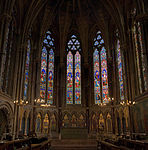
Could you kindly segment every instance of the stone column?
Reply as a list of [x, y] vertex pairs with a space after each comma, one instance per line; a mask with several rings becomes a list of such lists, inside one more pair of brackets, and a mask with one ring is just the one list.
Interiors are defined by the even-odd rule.
[[[18, 71], [17, 78], [16, 93], [16, 99], [18, 99], [19, 104], [21, 99], [22, 99], [23, 93], [23, 83], [24, 79], [23, 81], [24, 75], [24, 62], [25, 64], [24, 60], [25, 50], [24, 48], [20, 48], [19, 51], [20, 49], [19, 54], [20, 52], [19, 57]], [[19, 119], [18, 121], [19, 117], [19, 110], [20, 106], [18, 104], [17, 113], [16, 118], [17, 116], [16, 124], [16, 128], [17, 132], [16, 136], [17, 136], [19, 131], [18, 132], [19, 123]]]
[[[19, 90], [19, 86], [18, 88], [19, 84], [18, 85], [19, 81], [19, 77], [20, 79], [19, 75], [20, 69], [19, 71], [20, 67], [19, 66], [21, 53], [22, 53], [18, 47], [20, 46], [18, 45], [16, 52], [16, 58], [14, 60], [16, 65], [14, 69], [14, 73], [15, 71], [14, 76], [13, 88], [12, 92], [13, 92], [12, 98], [18, 102], [19, 102], [19, 98], [18, 94]], [[15, 103], [14, 106], [14, 118], [15, 116], [14, 121], [14, 130], [13, 128], [14, 132], [13, 132], [15, 135], [16, 138], [18, 136], [19, 120], [19, 115], [18, 117], [19, 113], [19, 108], [18, 103]]]
[[59, 93], [60, 97], [59, 95], [59, 102], [58, 100], [59, 106], [65, 106], [66, 104], [66, 77], [65, 79], [66, 75], [65, 72], [66, 68], [64, 63], [60, 63], [59, 66], [60, 64], [59, 74], [58, 72], [59, 76], [59, 80], [60, 84], [59, 89]]

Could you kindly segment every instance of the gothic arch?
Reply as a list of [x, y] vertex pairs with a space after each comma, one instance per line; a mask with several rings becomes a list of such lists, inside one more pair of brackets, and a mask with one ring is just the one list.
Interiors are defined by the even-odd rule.
[[7, 120], [6, 125], [6, 129], [7, 131], [5, 132], [9, 132], [7, 133], [12, 134], [13, 131], [12, 130], [14, 118], [13, 109], [11, 105], [7, 103], [0, 103], [0, 111], [2, 111], [2, 112], [5, 116], [6, 118], [5, 119]]
[[91, 126], [90, 127], [91, 131], [95, 131], [96, 132], [98, 125], [97, 126], [98, 122], [98, 118], [96, 113], [94, 112], [91, 113], [90, 123], [91, 121]]
[[112, 133], [112, 118], [109, 112], [108, 111], [106, 118], [106, 123], [107, 133]]

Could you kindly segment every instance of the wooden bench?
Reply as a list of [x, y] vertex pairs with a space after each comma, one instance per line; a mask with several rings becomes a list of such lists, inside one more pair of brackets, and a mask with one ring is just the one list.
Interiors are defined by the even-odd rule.
[[119, 139], [119, 142], [122, 143], [120, 144], [129, 148], [133, 148], [135, 150], [148, 150], [148, 142], [144, 141], [137, 140], [123, 139]]
[[121, 148], [121, 146], [117, 146], [113, 144], [103, 141], [100, 142], [98, 148], [100, 145], [101, 150], [129, 150], [127, 148], [122, 146]]
[[40, 137], [37, 141], [37, 137], [36, 139], [37, 143], [35, 144], [33, 144], [35, 140], [33, 137], [33, 139], [31, 138], [26, 138], [28, 139], [24, 139], [9, 141], [2, 143], [0, 143], [0, 150], [16, 150], [14, 149], [19, 150], [41, 150], [50, 149], [51, 145], [51, 141], [50, 140], [42, 141], [42, 140]]
[[42, 150], [49, 149], [51, 146], [51, 140], [50, 140], [37, 144], [31, 144], [31, 150]]
[[0, 150], [11, 150], [15, 149], [20, 150], [29, 150], [30, 148], [30, 138], [26, 138], [28, 139], [24, 139], [9, 141], [4, 141], [4, 143], [1, 143], [0, 146]]

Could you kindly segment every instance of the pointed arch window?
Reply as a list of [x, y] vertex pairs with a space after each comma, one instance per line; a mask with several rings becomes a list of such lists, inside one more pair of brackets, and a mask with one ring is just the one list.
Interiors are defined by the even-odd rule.
[[69, 104], [81, 104], [81, 56], [80, 51], [81, 53], [80, 44], [80, 43], [75, 35], [72, 35], [67, 45], [67, 73], [66, 90], [66, 103]]
[[[116, 49], [117, 60], [118, 74], [119, 81], [120, 93], [120, 97], [121, 101], [124, 100], [124, 87], [123, 74], [123, 70], [122, 57], [120, 49], [120, 42], [118, 38], [117, 43], [117, 51]], [[117, 35], [118, 37], [118, 34]]]
[[140, 22], [134, 22], [133, 30], [133, 34], [135, 47], [136, 61], [137, 71], [139, 83], [140, 93], [142, 93], [142, 92], [147, 90], [148, 86], [147, 88], [148, 81], [147, 83], [147, 64], [146, 66], [147, 62], [146, 59], [144, 55], [144, 49], [142, 35], [141, 26]]
[[31, 47], [30, 40], [29, 38], [27, 45], [27, 50], [26, 57], [25, 70], [25, 74], [24, 87], [24, 101], [28, 100], [27, 99], [28, 83], [29, 79], [29, 71], [30, 57], [30, 53]]
[[101, 104], [101, 103], [105, 104], [109, 102], [108, 93], [108, 80], [107, 65], [107, 61], [106, 50], [104, 45], [104, 41], [103, 39], [100, 31], [98, 31], [96, 37], [95, 39], [94, 37], [94, 42], [93, 49], [94, 47], [93, 59], [94, 75], [94, 92], [95, 104]]
[[54, 52], [55, 48], [54, 43], [54, 39], [53, 39], [50, 31], [47, 31], [43, 43], [42, 49], [41, 60], [41, 70], [40, 87], [40, 98], [42, 103], [53, 104], [53, 88], [54, 84], [53, 86], [54, 80]]
[[2, 62], [0, 70], [0, 89], [2, 89], [2, 91], [8, 93], [6, 94], [10, 94], [9, 92], [10, 78], [10, 74], [12, 69], [10, 69], [11, 65], [11, 59], [12, 59], [11, 57], [13, 49], [13, 45], [14, 31], [14, 21], [12, 18], [12, 20], [8, 25], [8, 27], [6, 31], [6, 38], [4, 43], [3, 41], [4, 46], [2, 58]]
[[3, 52], [2, 63], [0, 70], [1, 68], [0, 72], [1, 70], [0, 75], [0, 81], [1, 79], [0, 86], [2, 87], [0, 87], [4, 92], [5, 90], [5, 86], [4, 88], [5, 84], [4, 86], [5, 82], [4, 84], [5, 80], [5, 74], [7, 66], [6, 68], [7, 60], [6, 56], [10, 53], [9, 52], [10, 48], [9, 50], [10, 36], [10, 30], [11, 26], [9, 23], [8, 28], [6, 31], [6, 38], [4, 44], [5, 44]]

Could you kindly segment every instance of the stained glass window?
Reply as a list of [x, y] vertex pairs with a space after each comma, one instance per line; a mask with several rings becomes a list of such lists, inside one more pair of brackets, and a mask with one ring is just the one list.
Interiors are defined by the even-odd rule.
[[142, 69], [144, 84], [144, 90], [147, 90], [147, 78], [146, 67], [144, 53], [142, 39], [141, 26], [139, 22], [137, 23], [138, 31], [138, 35], [140, 47], [140, 51], [142, 64]]
[[101, 57], [101, 68], [102, 82], [102, 97], [103, 103], [108, 103], [109, 102], [108, 99], [108, 84], [107, 69], [107, 61], [106, 54], [106, 50], [103, 46], [100, 53]]
[[81, 102], [81, 60], [80, 62], [81, 58], [81, 57], [78, 51], [77, 51], [75, 55], [75, 104], [80, 104]]
[[120, 96], [121, 100], [124, 100], [124, 92], [123, 79], [123, 74], [122, 61], [121, 53], [120, 48], [120, 42], [121, 41], [117, 40], [117, 58], [118, 68], [119, 80], [120, 92]]
[[45, 100], [46, 86], [46, 81], [47, 67], [47, 51], [45, 47], [44, 46], [42, 50], [41, 63], [41, 73], [40, 88], [40, 96], [42, 100]]
[[[67, 45], [67, 52], [68, 50], [67, 57], [67, 74], [66, 93], [67, 91], [66, 102], [68, 104], [81, 104], [81, 58], [80, 51], [81, 51], [80, 47], [80, 43], [75, 35], [72, 35], [70, 40], [69, 41]], [[74, 77], [72, 76], [75, 75]]]
[[95, 104], [99, 104], [104, 103], [104, 104], [109, 102], [108, 95], [108, 82], [107, 67], [107, 63], [106, 50], [104, 46], [104, 41], [103, 39], [100, 31], [98, 31], [97, 34], [96, 38], [94, 38], [94, 49], [93, 58], [94, 74], [94, 92]]
[[67, 104], [73, 104], [73, 56], [70, 50], [67, 56]]
[[135, 43], [136, 55], [137, 69], [138, 73], [139, 83], [140, 93], [142, 93], [142, 87], [141, 78], [140, 67], [139, 58], [138, 45], [138, 41], [137, 37], [138, 39], [136, 32], [136, 24], [134, 27], [134, 35]]
[[100, 67], [99, 62], [99, 53], [97, 49], [96, 48], [93, 55], [94, 61], [94, 86], [95, 100], [96, 105], [97, 104], [101, 103], [101, 99], [100, 86], [100, 69], [99, 65]]
[[[133, 34], [135, 42], [136, 57], [137, 69], [139, 82], [140, 92], [141, 94], [144, 89], [144, 91], [147, 90], [147, 79], [146, 62], [144, 54], [143, 44], [142, 39], [141, 26], [139, 22], [135, 23], [137, 22], [134, 23]], [[142, 82], [143, 84], [144, 82], [143, 86], [144, 85], [142, 88]]]
[[6, 74], [6, 91], [9, 95], [8, 91], [8, 88], [9, 84], [8, 86], [9, 82], [9, 78], [11, 71], [10, 66], [11, 68], [10, 64], [11, 66], [11, 55], [13, 44], [14, 29], [14, 24], [12, 22], [10, 30], [11, 31], [9, 39], [10, 40], [9, 43], [9, 51], [7, 57], [7, 68], [6, 66], [7, 70], [6, 72], [5, 70]]
[[30, 44], [30, 40], [28, 40], [27, 53], [26, 58], [25, 71], [25, 75], [24, 88], [24, 100], [27, 100], [27, 91], [28, 87], [29, 73], [29, 69], [30, 55], [30, 51], [31, 47]]
[[10, 38], [9, 40], [10, 34], [10, 23], [6, 32], [6, 36], [5, 45], [3, 53], [2, 62], [1, 70], [0, 71], [1, 71], [0, 74], [0, 87], [3, 91], [4, 90], [3, 83], [4, 85], [5, 77], [5, 72], [6, 66], [7, 62], [6, 64], [7, 60], [6, 57], [9, 52], [9, 44], [10, 40], [9, 42]]
[[53, 39], [50, 31], [49, 31], [47, 32], [46, 33], [45, 38], [43, 42], [43, 45], [41, 59], [41, 72], [40, 89], [40, 98], [42, 103], [47, 102], [47, 104], [53, 104], [53, 88], [54, 84], [53, 86], [54, 80], [54, 48], [55, 50], [54, 43], [54, 39]]
[[52, 48], [49, 52], [49, 57], [48, 72], [48, 94], [47, 99], [49, 100], [46, 102], [52, 104], [53, 102], [53, 85], [54, 71], [54, 53]]

